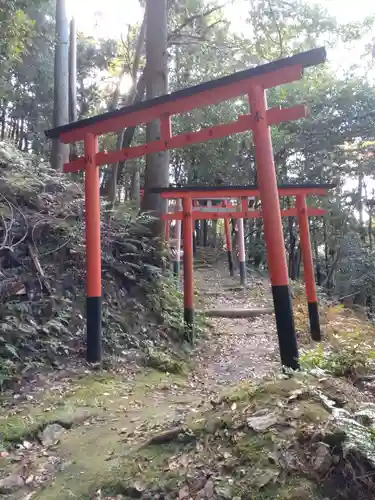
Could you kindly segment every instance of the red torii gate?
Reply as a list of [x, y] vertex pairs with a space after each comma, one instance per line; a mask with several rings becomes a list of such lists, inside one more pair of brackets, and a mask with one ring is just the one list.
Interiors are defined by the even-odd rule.
[[[256, 218], [263, 217], [263, 211], [249, 209], [248, 200], [260, 196], [260, 192], [257, 186], [220, 186], [216, 187], [196, 186], [186, 186], [182, 187], [158, 188], [151, 190], [155, 193], [160, 193], [162, 197], [168, 200], [182, 201], [182, 207], [192, 206], [192, 212], [179, 208], [162, 216], [167, 223], [173, 220], [184, 222], [184, 237], [183, 241], [184, 259], [184, 320], [191, 329], [194, 321], [194, 274], [193, 241], [192, 231], [188, 229], [194, 227], [194, 221], [206, 219], [207, 220], [222, 219], [229, 224], [229, 219], [236, 219], [242, 221], [247, 218]], [[307, 208], [306, 195], [327, 195], [329, 189], [335, 188], [335, 184], [316, 184], [294, 185], [278, 185], [279, 196], [296, 196], [296, 207], [280, 211], [283, 217], [298, 216], [301, 246], [304, 269], [304, 276], [308, 306], [310, 329], [313, 340], [320, 341], [321, 337], [317, 294], [308, 220], [308, 216], [320, 216], [328, 213], [324, 209], [313, 207]], [[222, 206], [205, 207], [204, 210], [194, 207], [196, 201], [218, 199], [222, 200]], [[239, 239], [240, 249], [240, 265], [245, 268], [244, 238], [242, 233]], [[238, 207], [232, 206], [226, 207], [225, 197], [232, 200], [236, 198], [240, 201]], [[244, 284], [245, 271], [241, 269], [241, 284]], [[228, 264], [231, 269], [231, 257]]]
[[[300, 105], [284, 109], [278, 107], [267, 109], [266, 89], [298, 80], [303, 77], [304, 68], [326, 62], [326, 52], [324, 48], [319, 48], [233, 74], [222, 78], [106, 113], [46, 131], [46, 136], [51, 139], [57, 139], [64, 143], [84, 142], [85, 155], [64, 165], [64, 172], [85, 171], [86, 225], [87, 293], [87, 361], [98, 362], [102, 356], [101, 307], [100, 191], [99, 165], [104, 165], [174, 148], [179, 148], [245, 131], [252, 130], [256, 153], [257, 174], [262, 205], [277, 328], [282, 365], [294, 369], [299, 367], [296, 337], [288, 284], [288, 275], [270, 131], [269, 126], [305, 117], [307, 113], [305, 106]], [[171, 116], [234, 98], [245, 94], [248, 98], [250, 113], [238, 117], [236, 121], [174, 136], [172, 132]], [[116, 151], [98, 151], [98, 136], [143, 123], [149, 123], [156, 120], [160, 122], [160, 139], [153, 142]], [[192, 206], [184, 206], [185, 212], [192, 212]]]

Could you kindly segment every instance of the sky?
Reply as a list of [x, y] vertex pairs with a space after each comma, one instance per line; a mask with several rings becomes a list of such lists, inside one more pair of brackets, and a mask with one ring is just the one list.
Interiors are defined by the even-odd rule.
[[[67, 0], [69, 15], [74, 15], [77, 21], [78, 29], [88, 35], [94, 35], [98, 37], [121, 37], [121, 34], [126, 32], [126, 27], [142, 19], [142, 10], [137, 0]], [[367, 15], [375, 14], [375, 4], [368, 0], [356, 0], [355, 4], [350, 0], [321, 0], [330, 13], [341, 22], [359, 21]], [[358, 62], [361, 55], [362, 45], [354, 46], [349, 52], [347, 46], [342, 45], [333, 50], [328, 50], [328, 57], [334, 66], [342, 69]], [[245, 21], [248, 10], [249, 0], [233, 0], [226, 13], [232, 24], [232, 28], [238, 31], [246, 31]], [[317, 0], [308, 0], [315, 4]]]
[[[119, 36], [124, 30], [124, 26], [131, 24], [140, 20], [142, 13], [138, 0], [67, 0], [68, 7], [70, 15], [75, 15], [79, 28], [88, 34], [96, 34], [96, 36]], [[367, 0], [356, 0], [355, 4], [350, 0], [325, 0], [320, 2], [325, 4], [325, 7], [342, 22], [355, 21], [360, 19], [375, 12], [375, 7], [373, 3]], [[240, 29], [244, 26], [243, 20], [246, 14], [248, 4], [250, 0], [233, 0], [233, 2], [227, 10], [227, 13], [233, 23], [238, 25]], [[310, 0], [313, 4], [315, 0]]]

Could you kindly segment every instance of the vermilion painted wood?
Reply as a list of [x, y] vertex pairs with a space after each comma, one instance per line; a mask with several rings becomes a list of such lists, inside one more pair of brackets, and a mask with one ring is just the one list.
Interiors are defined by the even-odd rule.
[[[260, 193], [259, 189], [246, 189], [246, 188], [238, 190], [228, 188], [224, 190], [217, 191], [213, 190], [204, 190], [202, 187], [202, 190], [192, 191], [186, 190], [170, 191], [160, 192], [161, 196], [166, 199], [181, 199], [187, 197], [192, 197], [195, 199], [227, 198], [250, 197], [259, 197]], [[303, 195], [327, 195], [328, 193], [327, 188], [315, 186], [317, 187], [303, 187], [299, 188], [293, 187], [278, 187], [279, 196], [295, 196], [300, 194]]]
[[[259, 218], [263, 217], [262, 211], [249, 211], [241, 212], [243, 211], [225, 212], [202, 212], [193, 210], [192, 215], [193, 220], [211, 220], [222, 219]], [[183, 212], [179, 211], [180, 212], [171, 212], [162, 216], [163, 220], [169, 221], [176, 220], [183, 220]], [[321, 216], [327, 213], [326, 209], [316, 208], [308, 208], [307, 212], [308, 216]], [[298, 216], [298, 212], [296, 208], [289, 208], [291, 209], [282, 210], [281, 213], [282, 217]]]
[[183, 226], [183, 238], [184, 260], [184, 304], [185, 310], [193, 311], [194, 307], [194, 266], [193, 243], [193, 229], [194, 231], [192, 213], [193, 207], [191, 198], [185, 198], [183, 201], [183, 205], [182, 209], [184, 217]]
[[170, 116], [187, 112], [196, 109], [211, 105], [243, 95], [247, 95], [251, 85], [258, 85], [265, 89], [274, 87], [301, 79], [303, 75], [303, 66], [297, 65], [283, 68], [271, 73], [265, 74], [231, 83], [227, 86], [218, 88], [210, 89], [196, 95], [187, 96], [178, 100], [168, 102], [149, 108], [140, 110], [121, 116], [109, 118], [85, 127], [66, 132], [60, 135], [60, 141], [64, 143], [78, 142], [83, 139], [85, 133], [89, 132], [99, 136], [111, 132], [116, 132], [130, 126], [149, 123], [166, 115]]
[[296, 203], [299, 221], [300, 237], [304, 269], [304, 276], [306, 287], [306, 294], [309, 302], [317, 303], [317, 293], [315, 280], [315, 276], [312, 253], [308, 218], [309, 212], [306, 202], [306, 196], [296, 196]]
[[[116, 151], [106, 152], [99, 152], [96, 157], [96, 165], [103, 165], [115, 163], [120, 161], [132, 159], [153, 153], [174, 149], [183, 148], [195, 144], [225, 137], [238, 133], [244, 132], [252, 129], [256, 119], [251, 115], [243, 115], [233, 122], [202, 129], [198, 131], [183, 134], [171, 137], [171, 129], [170, 118], [161, 118], [162, 130], [162, 140], [157, 141]], [[282, 109], [279, 107], [272, 108], [267, 111], [267, 119], [270, 125], [276, 125], [284, 121], [296, 120], [307, 116], [307, 108], [303, 105], [299, 105], [294, 107]], [[64, 173], [70, 173], [77, 172], [85, 168], [84, 157], [81, 157], [64, 165]]]
[[86, 240], [86, 255], [87, 275], [86, 279], [87, 293], [87, 297], [101, 297], [101, 248], [100, 225], [100, 184], [99, 171], [95, 163], [95, 152], [97, 151], [98, 143], [97, 138], [91, 134], [85, 135], [85, 160], [86, 164], [85, 183], [85, 196]]

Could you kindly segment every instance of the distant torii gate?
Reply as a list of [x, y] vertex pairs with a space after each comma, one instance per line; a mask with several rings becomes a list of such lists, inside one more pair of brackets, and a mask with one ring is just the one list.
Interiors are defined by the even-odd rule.
[[[217, 187], [195, 186], [186, 186], [175, 188], [158, 188], [151, 190], [169, 201], [174, 199], [177, 205], [177, 210], [170, 211], [162, 217], [168, 223], [173, 220], [178, 221], [183, 221], [184, 225], [183, 253], [184, 257], [184, 320], [191, 328], [194, 321], [194, 273], [192, 229], [196, 220], [212, 220], [223, 219], [227, 223], [231, 218], [241, 222], [242, 231], [239, 236], [240, 262], [245, 269], [245, 255], [243, 225], [243, 219], [264, 217], [262, 210], [255, 210], [249, 209], [249, 200], [261, 196], [258, 186], [221, 186]], [[297, 216], [299, 221], [301, 246], [304, 269], [304, 275], [311, 333], [313, 340], [320, 341], [321, 337], [317, 294], [308, 220], [308, 216], [320, 216], [326, 214], [326, 209], [307, 207], [306, 199], [307, 195], [327, 195], [329, 189], [335, 188], [335, 184], [307, 184], [303, 185], [278, 185], [279, 196], [296, 196], [296, 207], [281, 211], [281, 217]], [[238, 206], [215, 206], [199, 207], [196, 202], [202, 200], [220, 200], [226, 205], [225, 197], [229, 200], [238, 199]], [[179, 259], [180, 246], [177, 242], [177, 259]], [[242, 285], [245, 271], [241, 269], [241, 279]], [[232, 262], [229, 258], [229, 268]], [[181, 238], [177, 232], [177, 239]]]
[[[307, 114], [305, 106], [300, 105], [284, 109], [278, 107], [267, 109], [266, 89], [302, 79], [305, 68], [326, 62], [326, 52], [324, 48], [319, 48], [233, 74], [222, 78], [106, 113], [46, 131], [46, 136], [51, 139], [57, 139], [64, 143], [84, 142], [84, 156], [65, 164], [64, 173], [85, 171], [86, 221], [87, 299], [87, 361], [98, 362], [102, 356], [101, 305], [100, 187], [99, 166], [111, 164], [149, 154], [184, 147], [241, 132], [252, 130], [256, 153], [257, 176], [263, 212], [265, 236], [268, 252], [272, 289], [282, 365], [294, 369], [299, 368], [297, 343], [288, 284], [288, 274], [270, 130], [270, 126], [286, 121], [304, 118]], [[172, 116], [228, 100], [240, 96], [247, 96], [250, 112], [229, 123], [221, 124], [174, 136], [171, 123]], [[160, 139], [150, 143], [108, 152], [98, 150], [98, 136], [158, 120], [160, 124]], [[185, 212], [192, 212], [192, 206], [184, 206]], [[145, 189], [164, 186], [145, 186]]]

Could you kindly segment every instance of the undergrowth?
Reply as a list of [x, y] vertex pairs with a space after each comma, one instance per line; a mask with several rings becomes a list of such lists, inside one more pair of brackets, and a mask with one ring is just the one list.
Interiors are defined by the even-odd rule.
[[[21, 153], [8, 144], [0, 143], [0, 214], [3, 222], [0, 228], [2, 279], [0, 290], [0, 388], [12, 377], [46, 362], [53, 366], [58, 366], [70, 357], [85, 354], [85, 247], [84, 192], [83, 185], [52, 169], [35, 157]], [[148, 233], [152, 216], [145, 214], [136, 216], [131, 205], [120, 204], [101, 225], [102, 254], [103, 326], [103, 341], [106, 355], [119, 355], [132, 348], [146, 351], [156, 345], [167, 350], [185, 343], [181, 296], [172, 277], [164, 276], [162, 246]]]
[[319, 368], [326, 371], [334, 376], [341, 377], [355, 377], [364, 375], [375, 372], [375, 325], [373, 322], [363, 318], [354, 311], [346, 308], [343, 305], [327, 306], [324, 314], [326, 317], [326, 323], [324, 326], [324, 335], [322, 343], [308, 348], [304, 347], [301, 359], [302, 366], [308, 369], [315, 368]]

